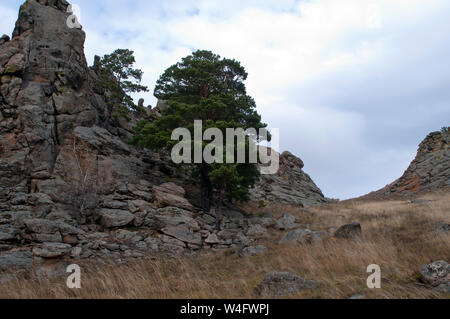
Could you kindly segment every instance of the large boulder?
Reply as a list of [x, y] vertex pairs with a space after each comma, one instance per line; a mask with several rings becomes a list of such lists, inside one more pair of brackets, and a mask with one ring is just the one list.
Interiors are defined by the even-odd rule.
[[303, 290], [307, 290], [316, 289], [320, 286], [320, 282], [313, 280], [308, 280], [304, 279], [299, 276], [285, 272], [272, 272], [265, 275], [264, 279], [260, 285], [255, 289], [259, 297], [267, 298], [279, 298], [297, 294]]

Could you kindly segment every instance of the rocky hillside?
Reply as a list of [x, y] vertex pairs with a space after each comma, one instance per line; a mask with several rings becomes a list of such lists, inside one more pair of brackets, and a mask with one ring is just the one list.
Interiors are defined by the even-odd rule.
[[401, 195], [406, 196], [425, 191], [441, 189], [450, 186], [450, 151], [449, 147], [450, 141], [450, 131], [444, 129], [440, 132], [436, 132], [430, 133], [420, 145], [418, 151], [417, 155], [403, 175], [403, 176], [391, 184], [380, 190], [369, 195], [371, 196], [382, 197], [397, 195]]
[[[242, 213], [235, 211], [224, 212], [221, 222], [221, 232], [214, 231], [215, 217], [196, 208], [196, 185], [192, 185], [185, 170], [170, 165], [163, 155], [135, 148], [125, 143], [133, 134], [134, 121], [109, 121], [104, 93], [96, 89], [97, 76], [94, 67], [88, 67], [84, 53], [85, 32], [81, 29], [69, 28], [66, 23], [68, 17], [66, 1], [27, 0], [22, 6], [12, 37], [2, 36], [0, 43], [0, 271], [16, 268], [29, 269], [33, 258], [35, 265], [46, 265], [57, 258], [114, 258], [141, 257], [159, 252], [174, 254], [206, 249], [248, 245], [253, 238], [265, 233], [263, 226], [254, 226]], [[285, 152], [280, 159], [280, 170], [277, 175], [265, 177], [253, 191], [254, 200], [272, 201], [303, 206], [324, 202], [325, 198], [313, 181], [302, 171], [303, 161]], [[149, 118], [158, 116], [162, 101], [155, 109], [148, 108]]]

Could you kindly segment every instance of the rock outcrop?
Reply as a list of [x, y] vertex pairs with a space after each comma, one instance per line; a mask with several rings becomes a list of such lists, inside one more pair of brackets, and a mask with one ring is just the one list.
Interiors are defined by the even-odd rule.
[[447, 127], [440, 132], [430, 133], [420, 145], [416, 157], [402, 176], [398, 180], [378, 191], [368, 195], [372, 197], [386, 197], [398, 195], [406, 196], [413, 195], [420, 192], [441, 189], [450, 186], [450, 133]]
[[279, 157], [279, 169], [277, 174], [271, 175], [262, 175], [261, 180], [252, 191], [252, 199], [256, 201], [279, 202], [303, 207], [316, 205], [327, 202], [322, 192], [313, 181], [308, 174], [303, 171], [304, 165], [303, 161], [289, 152], [284, 152]]
[[[32, 257], [35, 265], [45, 265], [54, 258], [105, 259], [141, 258], [158, 252], [173, 255], [203, 250], [237, 247], [244, 249], [257, 239], [266, 236], [267, 221], [248, 220], [239, 212], [225, 211], [219, 222], [220, 231], [216, 230], [216, 217], [199, 210], [191, 199], [193, 191], [176, 185], [189, 184], [187, 174], [168, 161], [164, 156], [130, 146], [127, 141], [132, 135], [135, 121], [111, 120], [104, 92], [98, 91], [96, 68], [87, 66], [84, 50], [85, 34], [81, 27], [71, 28], [68, 24], [68, 3], [63, 0], [28, 0], [22, 5], [12, 38], [3, 35], [0, 40], [0, 269], [30, 269]], [[280, 172], [273, 176], [265, 176], [252, 193], [255, 200], [274, 201], [302, 206], [320, 203], [325, 200], [319, 189], [302, 170], [303, 162], [287, 152], [280, 157]], [[167, 105], [161, 100], [148, 117], [156, 117]], [[253, 249], [249, 248], [247, 254], [254, 254]]]

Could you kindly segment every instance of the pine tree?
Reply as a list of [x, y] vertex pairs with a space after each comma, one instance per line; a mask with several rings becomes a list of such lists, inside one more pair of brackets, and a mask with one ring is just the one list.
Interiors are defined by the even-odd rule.
[[99, 79], [98, 84], [103, 92], [105, 92], [107, 99], [107, 104], [109, 108], [109, 117], [116, 118], [120, 116], [129, 119], [129, 112], [143, 112], [135, 103], [129, 93], [145, 92], [148, 91], [148, 87], [141, 85], [143, 73], [141, 70], [133, 68], [135, 61], [134, 52], [127, 49], [116, 49], [112, 54], [104, 55], [102, 59], [98, 59], [94, 67]]
[[[134, 142], [144, 147], [148, 147], [155, 150], [164, 149], [171, 149], [178, 141], [171, 141], [172, 130], [180, 127], [187, 128], [191, 133], [192, 139], [194, 135], [194, 120], [202, 120], [203, 132], [209, 128], [219, 128], [225, 137], [226, 128], [241, 128], [245, 130], [253, 127], [258, 133], [261, 128], [265, 128], [267, 124], [261, 123], [261, 116], [257, 113], [255, 101], [247, 94], [244, 82], [248, 76], [244, 68], [236, 60], [226, 59], [209, 51], [197, 51], [181, 60], [183, 61], [168, 68], [157, 82], [154, 95], [161, 100], [165, 100], [169, 107], [158, 120], [152, 123], [141, 121], [136, 128], [137, 133]], [[216, 163], [210, 164], [204, 161], [196, 164], [198, 177], [201, 188], [202, 209], [209, 210], [214, 199], [219, 202], [236, 200], [244, 201], [249, 199], [249, 190], [259, 180], [260, 174], [256, 164], [248, 162], [248, 155], [245, 163], [233, 164], [226, 163], [225, 156], [226, 147], [224, 143], [223, 163]], [[245, 146], [247, 156], [251, 140], [247, 138]], [[211, 141], [203, 141], [204, 148]], [[251, 136], [254, 141], [260, 136]]]

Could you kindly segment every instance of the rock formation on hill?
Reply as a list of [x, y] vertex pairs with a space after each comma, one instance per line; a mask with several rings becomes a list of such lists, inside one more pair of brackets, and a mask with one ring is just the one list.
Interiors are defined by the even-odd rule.
[[369, 195], [369, 196], [382, 197], [397, 195], [406, 196], [425, 191], [441, 189], [450, 186], [450, 133], [447, 127], [440, 132], [430, 133], [420, 145], [418, 151], [417, 155], [403, 175], [399, 179], [382, 189]]
[[[63, 0], [28, 0], [22, 5], [12, 38], [4, 36], [0, 41], [0, 272], [12, 268], [30, 269], [33, 255], [35, 264], [47, 265], [49, 260], [70, 256], [74, 258], [113, 258], [140, 257], [158, 252], [177, 253], [181, 251], [229, 247], [233, 245], [246, 246], [252, 239], [248, 232], [251, 225], [240, 212], [226, 211], [221, 221], [221, 232], [214, 231], [215, 217], [195, 208], [195, 186], [191, 185], [186, 173], [174, 166], [162, 155], [130, 146], [125, 142], [132, 136], [134, 121], [109, 121], [104, 94], [96, 90], [97, 75], [94, 67], [88, 67], [83, 48], [86, 33], [80, 28], [68, 28], [67, 2]], [[255, 200], [283, 202], [301, 206], [324, 202], [324, 197], [312, 180], [302, 171], [303, 165], [301, 160], [288, 153], [281, 155], [280, 171], [277, 175], [264, 177], [253, 192]], [[149, 118], [157, 116], [164, 104], [161, 100], [157, 109], [148, 110]]]

